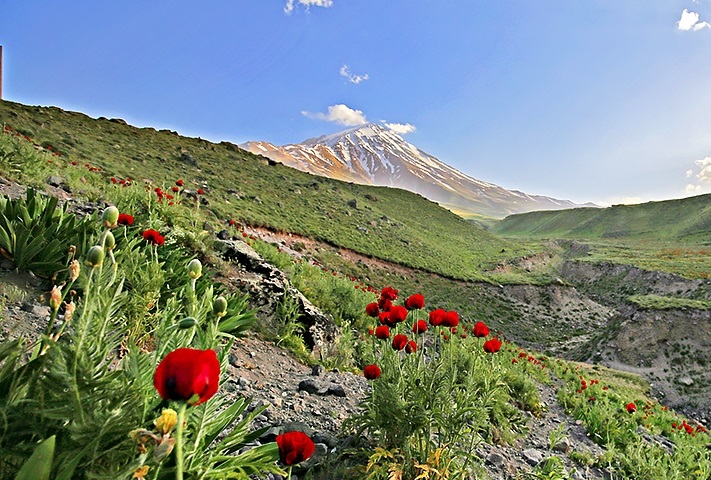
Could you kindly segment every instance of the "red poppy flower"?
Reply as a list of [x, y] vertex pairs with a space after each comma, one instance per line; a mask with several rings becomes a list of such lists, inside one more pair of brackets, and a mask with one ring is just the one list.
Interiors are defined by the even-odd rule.
[[186, 400], [191, 405], [197, 405], [208, 400], [217, 392], [220, 374], [220, 364], [214, 350], [199, 350], [188, 348], [179, 348], [168, 354], [159, 364], [154, 375], [154, 385], [161, 397], [167, 400]]
[[375, 330], [375, 334], [376, 338], [381, 339], [386, 339], [390, 337], [389, 327], [384, 325], [380, 325], [382, 326], [378, 326]]
[[484, 342], [483, 347], [485, 352], [488, 353], [495, 353], [499, 351], [502, 344], [502, 343], [498, 338], [494, 338]]
[[443, 309], [438, 309], [431, 311], [429, 314], [429, 323], [434, 326], [438, 326], [441, 325], [443, 320], [446, 313]]
[[441, 325], [447, 327], [456, 327], [459, 323], [459, 314], [455, 311], [447, 311], [444, 315]]
[[381, 371], [380, 369], [377, 365], [373, 364], [365, 367], [363, 370], [364, 377], [369, 380], [373, 380], [379, 378], [381, 375]]
[[378, 304], [373, 302], [374, 303], [369, 303], [366, 307], [366, 314], [371, 317], [377, 317], [380, 312], [380, 308], [379, 308]]
[[631, 402], [632, 403], [628, 403], [625, 407], [626, 411], [631, 414], [635, 413], [637, 408], [635, 404]]
[[486, 324], [480, 321], [476, 323], [474, 327], [473, 332], [476, 337], [481, 338], [485, 337], [489, 335], [489, 329], [486, 325]]
[[184, 181], [181, 179], [180, 179], [175, 182], [175, 183], [177, 187], [181, 187], [184, 186]]
[[306, 460], [312, 456], [315, 450], [315, 445], [311, 438], [303, 432], [299, 431], [290, 431], [276, 437], [276, 441], [279, 451], [280, 458], [283, 464], [289, 466], [294, 465]]
[[398, 293], [399, 291], [390, 287], [384, 287], [381, 292], [381, 298], [386, 299], [393, 301], [397, 299]]
[[393, 306], [390, 310], [390, 321], [395, 324], [402, 322], [407, 318], [408, 312], [406, 308], [402, 306]]
[[389, 311], [392, 307], [392, 301], [388, 299], [382, 298], [381, 298], [378, 303], [378, 307], [383, 311]]
[[427, 324], [428, 323], [423, 320], [419, 320], [413, 325], [412, 330], [412, 332], [416, 334], [420, 334], [426, 332], [427, 330]]
[[198, 189], [197, 192], [198, 195], [203, 195], [205, 193], [203, 189]]
[[174, 186], [170, 188], [172, 189], [171, 190], [174, 192], [179, 192], [180, 189], [178, 188], [180, 187]]
[[409, 340], [405, 346], [405, 350], [407, 354], [413, 353], [417, 351], [417, 344], [414, 340]]
[[383, 311], [378, 314], [379, 322], [383, 325], [394, 327], [396, 324], [390, 320], [390, 312], [388, 311]]
[[160, 233], [155, 230], [149, 229], [142, 233], [143, 238], [149, 243], [161, 246], [164, 244], [165, 239]]
[[424, 296], [419, 293], [412, 295], [405, 300], [405, 307], [409, 310], [419, 309], [423, 309], [425, 304]]
[[392, 346], [394, 350], [399, 350], [397, 351], [404, 349], [407, 343], [408, 343], [408, 339], [406, 335], [402, 334], [397, 334], [393, 339]]
[[118, 217], [117, 223], [121, 225], [125, 225], [129, 226], [133, 224], [134, 222], [134, 217], [128, 214], [122, 213], [120, 213]]

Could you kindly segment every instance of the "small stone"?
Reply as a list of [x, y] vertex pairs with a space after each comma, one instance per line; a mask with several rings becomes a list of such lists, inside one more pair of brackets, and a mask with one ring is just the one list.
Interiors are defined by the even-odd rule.
[[317, 394], [321, 390], [322, 386], [318, 384], [315, 380], [311, 379], [306, 379], [299, 382], [298, 387], [298, 391], [305, 391], [312, 394]]
[[488, 455], [486, 459], [487, 463], [495, 467], [499, 468], [503, 466], [505, 462], [505, 458], [500, 453], [496, 452], [493, 452]]
[[522, 452], [524, 458], [529, 465], [534, 466], [541, 462], [543, 459], [543, 455], [540, 451], [533, 449], [527, 449]]
[[342, 397], [345, 398], [346, 394], [345, 390], [343, 386], [338, 384], [331, 384], [328, 389], [328, 394], [334, 395], [338, 397]]
[[570, 442], [568, 438], [564, 438], [556, 444], [553, 448], [553, 450], [557, 452], [566, 454], [570, 451], [571, 447], [571, 446]]
[[322, 376], [324, 375], [326, 371], [324, 366], [319, 364], [313, 366], [312, 371], [312, 375], [315, 376]]
[[51, 186], [55, 187], [59, 187], [62, 185], [63, 181], [60, 177], [55, 176], [51, 176], [47, 179], [47, 183]]
[[678, 383], [679, 383], [686, 386], [690, 386], [694, 384], [694, 380], [690, 377], [686, 376], [687, 377], [682, 377], [678, 379]]

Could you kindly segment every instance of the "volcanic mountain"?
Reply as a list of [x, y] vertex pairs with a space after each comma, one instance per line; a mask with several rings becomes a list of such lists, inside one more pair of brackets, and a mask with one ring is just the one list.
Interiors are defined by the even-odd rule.
[[396, 187], [415, 192], [446, 207], [463, 214], [477, 214], [500, 218], [511, 214], [539, 210], [557, 210], [581, 206], [566, 200], [560, 200], [544, 196], [530, 195], [473, 178], [455, 169], [406, 141], [399, 135], [384, 125], [371, 123], [333, 134], [310, 139], [298, 144], [278, 146], [262, 141], [245, 142], [240, 147], [291, 167], [314, 174], [357, 183]]

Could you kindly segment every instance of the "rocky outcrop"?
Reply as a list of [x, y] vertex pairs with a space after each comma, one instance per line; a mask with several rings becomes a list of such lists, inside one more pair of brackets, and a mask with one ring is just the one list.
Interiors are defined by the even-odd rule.
[[264, 260], [259, 254], [246, 243], [238, 239], [221, 239], [219, 235], [215, 246], [224, 259], [238, 264], [240, 268], [240, 274], [239, 285], [242, 291], [249, 294], [250, 307], [256, 309], [259, 320], [276, 326], [280, 320], [276, 316], [281, 302], [290, 301], [294, 302], [297, 309], [298, 320], [304, 327], [303, 335], [305, 343], [316, 354], [335, 342], [340, 333], [340, 329], [333, 320], [310, 302], [300, 291], [293, 287], [285, 274], [277, 268]]

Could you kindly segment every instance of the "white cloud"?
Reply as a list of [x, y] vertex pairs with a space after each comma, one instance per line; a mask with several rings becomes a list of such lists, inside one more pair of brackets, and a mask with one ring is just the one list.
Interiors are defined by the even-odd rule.
[[328, 113], [313, 113], [306, 111], [301, 112], [305, 117], [332, 122], [347, 126], [354, 126], [366, 124], [367, 122], [366, 118], [362, 111], [353, 109], [343, 104], [337, 104], [328, 107]]
[[686, 171], [686, 177], [689, 178], [695, 176], [698, 182], [694, 183], [689, 183], [684, 187], [684, 192], [688, 194], [700, 194], [706, 191], [711, 191], [711, 156], [700, 160], [696, 160], [694, 163], [699, 167], [699, 171], [694, 176], [694, 170], [690, 169]]
[[702, 168], [696, 176], [700, 182], [704, 183], [711, 184], [711, 157], [707, 157], [703, 159], [695, 161], [695, 164]]
[[356, 75], [351, 72], [350, 71], [347, 65], [343, 65], [339, 71], [340, 75], [348, 79], [350, 83], [358, 84], [364, 81], [369, 79], [368, 73], [361, 75]]
[[333, 3], [332, 0], [288, 0], [284, 8], [284, 12], [289, 15], [294, 9], [295, 2], [305, 6], [308, 11], [310, 6], [326, 7], [331, 7]]
[[404, 124], [396, 123], [388, 123], [384, 122], [384, 125], [394, 132], [400, 135], [405, 135], [412, 132], [416, 131], [416, 127], [408, 123]]
[[711, 28], [711, 24], [705, 21], [703, 22], [699, 22], [699, 14], [695, 12], [691, 12], [685, 9], [684, 10], [681, 15], [680, 19], [677, 23], [678, 29], [684, 31], [691, 31], [689, 30], [697, 31], [706, 28]]

